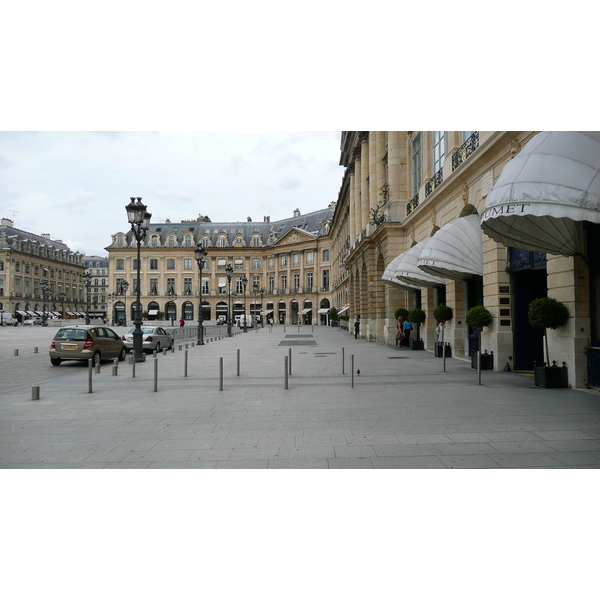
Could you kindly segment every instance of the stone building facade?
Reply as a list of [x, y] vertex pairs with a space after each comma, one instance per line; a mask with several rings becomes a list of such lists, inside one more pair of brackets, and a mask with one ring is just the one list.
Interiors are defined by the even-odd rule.
[[82, 260], [83, 264], [86, 269], [87, 280], [86, 283], [86, 296], [89, 318], [99, 318], [110, 317], [109, 312], [110, 312], [109, 301], [113, 298], [109, 296], [109, 284], [108, 257], [103, 257], [95, 255], [89, 256], [85, 255]]
[[[326, 323], [326, 314], [331, 306], [331, 255], [330, 228], [335, 202], [327, 208], [304, 215], [297, 209], [291, 218], [273, 222], [266, 216], [262, 222], [253, 222], [249, 217], [246, 222], [214, 223], [204, 216], [182, 223], [152, 223], [141, 246], [141, 310], [149, 318], [160, 317], [173, 320], [197, 321], [200, 291], [199, 269], [193, 253], [199, 243], [208, 253], [202, 275], [202, 320], [209, 321], [248, 314], [279, 323]], [[131, 232], [124, 231], [113, 234], [111, 245], [106, 248], [109, 254], [110, 285], [115, 319], [132, 318], [137, 285], [137, 244]], [[230, 283], [227, 278], [225, 267], [230, 264], [234, 268]], [[128, 283], [128, 290], [123, 294], [123, 281]], [[245, 276], [247, 280], [245, 292], [243, 282]]]
[[[394, 346], [396, 330], [394, 314], [398, 308], [422, 308], [428, 317], [420, 333], [427, 349], [432, 350], [437, 339], [433, 308], [443, 303], [453, 309], [453, 317], [446, 326], [445, 337], [456, 357], [468, 358], [476, 349], [479, 333], [465, 324], [465, 316], [470, 307], [483, 304], [492, 314], [493, 322], [481, 334], [481, 347], [494, 355], [494, 369], [528, 370], [543, 361], [542, 334], [528, 325], [527, 306], [534, 297], [552, 296], [567, 304], [571, 317], [567, 326], [548, 334], [551, 353], [568, 364], [570, 385], [581, 387], [588, 384], [586, 348], [598, 338], [598, 295], [589, 277], [597, 277], [597, 260], [588, 264], [580, 257], [556, 256], [496, 242], [480, 230], [479, 222], [487, 197], [505, 167], [538, 132], [476, 131], [414, 132], [342, 132], [340, 164], [346, 168], [331, 227], [333, 300], [337, 308], [345, 308], [353, 320], [360, 315], [362, 338]], [[447, 243], [454, 247], [448, 260]], [[448, 265], [455, 257], [460, 267]], [[397, 271], [398, 262], [405, 270]]]
[[32, 316], [42, 316], [49, 313], [53, 316], [66, 318], [83, 316], [85, 309], [85, 298], [83, 280], [84, 268], [81, 253], [71, 251], [69, 247], [60, 240], [52, 240], [49, 234], [38, 235], [16, 228], [11, 219], [3, 218], [0, 225], [0, 309], [7, 313], [13, 313], [20, 322]]

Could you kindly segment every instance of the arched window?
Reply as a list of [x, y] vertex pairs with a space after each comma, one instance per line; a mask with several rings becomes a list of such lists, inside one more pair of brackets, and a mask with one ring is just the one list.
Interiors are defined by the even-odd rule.
[[172, 235], [168, 237], [167, 242], [167, 247], [175, 247], [175, 236], [172, 236]]
[[202, 247], [206, 248], [210, 246], [211, 241], [209, 236], [208, 235], [204, 235], [201, 241]]
[[227, 238], [225, 234], [220, 234], [218, 238], [217, 245], [219, 247], [226, 247], [227, 245]]
[[117, 246], [120, 248], [124, 247], [126, 239], [125, 236], [121, 235], [119, 235], [117, 241]]
[[158, 247], [159, 238], [157, 235], [153, 235], [151, 238], [150, 246], [153, 247]]
[[185, 235], [184, 240], [184, 246], [187, 247], [191, 247], [194, 245], [193, 242], [193, 236], [188, 234], [189, 235]]

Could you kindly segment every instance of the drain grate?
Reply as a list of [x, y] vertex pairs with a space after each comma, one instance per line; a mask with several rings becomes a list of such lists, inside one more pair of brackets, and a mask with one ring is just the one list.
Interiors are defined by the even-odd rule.
[[406, 356], [394, 356], [390, 357], [386, 357], [391, 360], [400, 359], [404, 359], [409, 358]]

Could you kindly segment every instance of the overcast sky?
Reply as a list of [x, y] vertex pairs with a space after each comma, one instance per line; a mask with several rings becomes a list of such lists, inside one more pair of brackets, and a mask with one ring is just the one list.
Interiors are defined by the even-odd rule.
[[304, 132], [0, 132], [0, 216], [12, 219], [16, 227], [36, 234], [49, 233], [53, 239], [61, 239], [73, 250], [88, 254], [106, 255], [105, 247], [111, 243], [111, 234], [129, 229], [125, 208], [130, 196], [141, 196], [155, 223], [169, 219], [173, 222], [197, 218], [199, 214], [208, 215], [212, 221], [263, 221], [263, 216], [270, 215], [272, 221], [291, 217], [295, 208], [305, 213], [325, 208], [338, 197], [344, 169], [339, 166], [340, 148], [340, 132]]

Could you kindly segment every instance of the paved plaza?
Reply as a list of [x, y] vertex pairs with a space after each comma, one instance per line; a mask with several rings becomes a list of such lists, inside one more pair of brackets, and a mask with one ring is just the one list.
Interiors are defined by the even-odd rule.
[[[88, 390], [88, 367], [77, 362], [51, 367], [47, 350], [55, 328], [0, 328], [0, 467], [7, 469], [53, 468], [112, 469], [196, 468], [211, 469], [306, 469], [591, 468], [600, 467], [600, 394], [595, 391], [535, 388], [531, 377], [515, 373], [482, 371], [482, 385], [477, 384], [477, 373], [466, 360], [446, 359], [446, 373], [441, 360], [430, 353], [356, 340], [345, 332], [325, 326], [276, 326], [209, 342], [203, 346], [188, 346], [188, 377], [184, 377], [186, 346], [158, 357], [158, 390], [154, 392], [154, 357], [136, 366], [136, 378], [128, 361], [119, 364], [116, 376], [111, 363], [102, 363], [101, 372], [92, 374], [92, 394]], [[291, 370], [285, 390], [285, 358], [291, 356]], [[32, 386], [40, 386], [40, 400], [32, 400]], [[223, 387], [220, 391], [219, 359], [223, 358]], [[350, 361], [354, 360], [354, 388]]]

